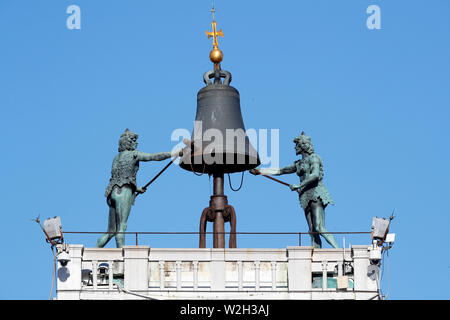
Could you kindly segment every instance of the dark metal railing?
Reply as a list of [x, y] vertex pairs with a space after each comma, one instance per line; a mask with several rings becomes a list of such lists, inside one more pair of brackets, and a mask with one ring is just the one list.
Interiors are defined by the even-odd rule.
[[[219, 233], [224, 234], [230, 234], [233, 232], [136, 232], [131, 231], [119, 232], [105, 232], [83, 231], [64, 231], [64, 234], [122, 234], [135, 235], [136, 246], [139, 242], [138, 239], [138, 235], [193, 235], [202, 233], [203, 234], [215, 234]], [[355, 232], [349, 231], [343, 232], [234, 232], [232, 233], [238, 235], [240, 234], [245, 235], [298, 235], [299, 239], [299, 247], [302, 243], [302, 235], [325, 234], [340, 234], [344, 235], [361, 234], [371, 234], [371, 232], [359, 231]]]

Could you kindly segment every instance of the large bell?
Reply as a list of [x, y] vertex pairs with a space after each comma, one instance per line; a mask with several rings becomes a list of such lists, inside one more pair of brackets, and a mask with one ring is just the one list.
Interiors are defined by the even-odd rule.
[[[197, 111], [191, 140], [193, 145], [190, 151], [183, 154], [180, 165], [183, 169], [200, 173], [229, 173], [247, 171], [260, 165], [259, 156], [251, 144], [246, 134], [240, 107], [240, 96], [238, 90], [228, 84], [231, 82], [231, 74], [223, 70], [214, 70], [204, 73], [205, 87], [199, 90], [197, 97]], [[210, 81], [214, 77], [214, 82]]]

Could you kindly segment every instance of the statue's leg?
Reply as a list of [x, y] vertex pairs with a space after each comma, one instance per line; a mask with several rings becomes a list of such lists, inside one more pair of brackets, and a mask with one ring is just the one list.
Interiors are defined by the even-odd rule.
[[316, 233], [316, 234], [311, 233], [316, 231], [314, 227], [313, 222], [311, 217], [312, 213], [311, 206], [309, 206], [305, 211], [305, 216], [307, 221], [308, 227], [310, 233], [312, 246], [315, 248], [321, 248], [322, 244], [321, 243], [320, 235]]
[[114, 235], [117, 229], [117, 216], [114, 202], [112, 199], [108, 199], [107, 201], [109, 208], [109, 212], [108, 233], [103, 234], [98, 240], [96, 246], [94, 247], [99, 248], [103, 248], [111, 239]]
[[114, 196], [116, 204], [117, 213], [118, 221], [118, 225], [116, 237], [116, 247], [121, 249], [124, 245], [125, 241], [125, 234], [121, 233], [126, 231], [127, 227], [127, 221], [131, 210], [133, 197], [133, 192], [131, 188], [127, 186], [123, 186], [120, 193], [114, 193]]
[[317, 232], [320, 232], [320, 235], [334, 248], [338, 248], [338, 245], [333, 235], [328, 233], [327, 229], [325, 227], [325, 213], [323, 204], [321, 200], [319, 198], [319, 200], [311, 202], [311, 206], [312, 220], [314, 228]]

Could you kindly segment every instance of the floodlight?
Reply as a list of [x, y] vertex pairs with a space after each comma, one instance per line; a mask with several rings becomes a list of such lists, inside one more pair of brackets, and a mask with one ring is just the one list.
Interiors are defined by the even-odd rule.
[[390, 221], [383, 218], [374, 217], [373, 219], [372, 226], [372, 239], [377, 240], [384, 240], [388, 231]]
[[59, 241], [62, 242], [63, 237], [61, 220], [59, 216], [55, 216], [54, 218], [48, 218], [48, 219], [44, 221], [44, 230], [48, 238], [47, 240], [50, 242], [55, 242]]

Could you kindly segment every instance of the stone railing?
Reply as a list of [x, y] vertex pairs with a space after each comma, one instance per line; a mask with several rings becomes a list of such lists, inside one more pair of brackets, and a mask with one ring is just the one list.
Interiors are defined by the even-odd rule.
[[70, 245], [69, 253], [72, 260], [64, 267], [58, 264], [57, 299], [165, 299], [169, 298], [196, 299], [368, 299], [377, 295], [376, 281], [368, 277], [369, 257], [369, 246], [355, 246], [345, 249], [314, 249], [310, 247], [288, 247], [284, 249], [244, 249], [182, 248], [151, 248], [147, 246], [127, 246], [123, 248], [85, 248], [81, 245]]

